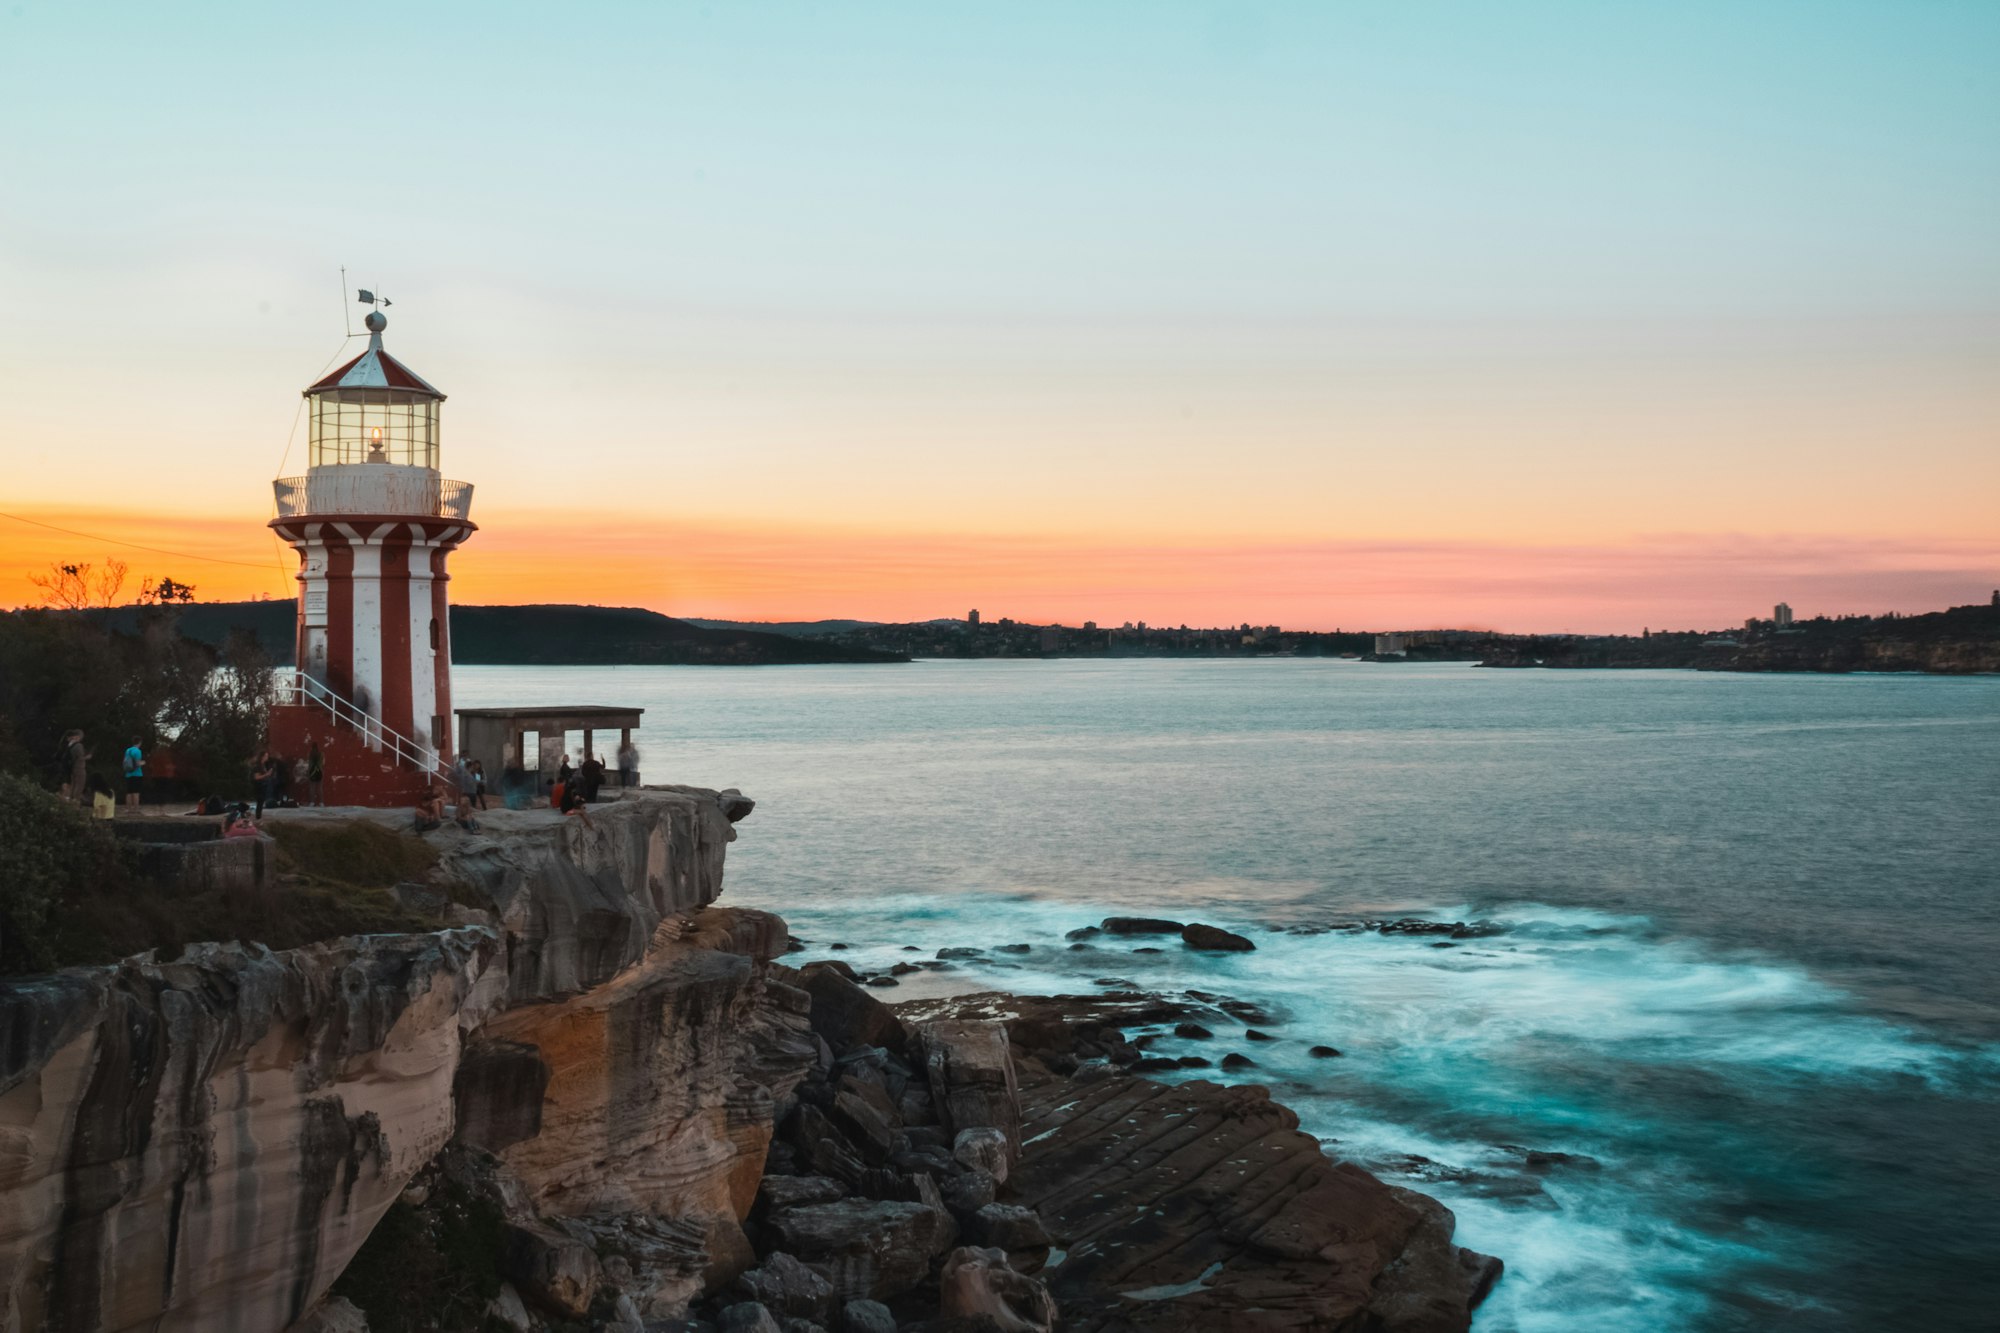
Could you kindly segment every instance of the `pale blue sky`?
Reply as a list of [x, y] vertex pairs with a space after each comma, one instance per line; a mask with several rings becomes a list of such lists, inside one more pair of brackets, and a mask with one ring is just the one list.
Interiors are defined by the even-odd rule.
[[[536, 465], [557, 442], [619, 483], [613, 500], [750, 523], [835, 513], [865, 525], [1098, 533], [1141, 508], [1170, 536], [1459, 536], [1603, 541], [1666, 532], [1991, 536], [1976, 496], [2000, 486], [2000, 3], [1422, 3], [979, 5], [52, 5], [0, 6], [0, 386], [18, 490], [41, 504], [68, 498], [79, 449], [107, 461], [99, 499], [258, 508], [304, 384], [339, 344], [336, 266], [396, 298], [389, 344], [453, 395], [447, 458], [503, 506], [604, 505], [603, 476], [548, 478]], [[246, 466], [224, 478], [149, 480], [156, 450], [216, 446]]]

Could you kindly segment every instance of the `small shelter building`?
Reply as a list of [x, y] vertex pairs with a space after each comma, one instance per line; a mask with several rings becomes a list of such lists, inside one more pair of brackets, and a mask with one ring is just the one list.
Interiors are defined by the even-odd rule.
[[[600, 756], [607, 769], [606, 785], [621, 786], [619, 755], [633, 744], [633, 732], [639, 729], [644, 709], [594, 705], [545, 705], [525, 707], [458, 709], [458, 755], [481, 762], [490, 788], [507, 795], [507, 776], [519, 772], [533, 780], [532, 790], [538, 794], [549, 790], [566, 750], [568, 733], [581, 731], [584, 745], [577, 761]], [[597, 733], [617, 731], [618, 743], [599, 756]], [[630, 783], [638, 785], [638, 775], [634, 771]]]

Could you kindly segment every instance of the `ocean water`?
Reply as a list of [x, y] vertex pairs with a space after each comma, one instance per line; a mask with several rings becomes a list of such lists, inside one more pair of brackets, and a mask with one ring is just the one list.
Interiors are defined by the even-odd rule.
[[[1499, 1330], [1993, 1329], [2000, 1319], [2000, 679], [1533, 671], [1271, 660], [976, 662], [808, 668], [460, 668], [459, 704], [617, 703], [648, 709], [640, 741], [647, 780], [739, 787], [759, 801], [729, 856], [728, 901], [779, 910], [820, 957], [837, 941], [856, 966], [880, 967], [955, 946], [1029, 945], [911, 978], [891, 999], [943, 988], [1070, 992], [1114, 982], [1236, 996], [1267, 1008], [1274, 1042], [1253, 1043], [1224, 1015], [1211, 1042], [1160, 1040], [1165, 1054], [1241, 1053], [1331, 1152], [1440, 1197], [1458, 1213], [1461, 1240], [1509, 1264], [1475, 1327]], [[1063, 934], [1117, 912], [1203, 920], [1250, 934], [1256, 953], [1194, 956], [1171, 940], [1098, 940], [1076, 951]], [[1484, 924], [1470, 939], [1379, 934], [1352, 923], [1408, 916]]]

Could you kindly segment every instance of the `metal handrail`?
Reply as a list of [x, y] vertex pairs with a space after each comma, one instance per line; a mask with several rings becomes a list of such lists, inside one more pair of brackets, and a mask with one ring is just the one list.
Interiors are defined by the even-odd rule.
[[441, 761], [435, 747], [423, 745], [388, 726], [379, 719], [333, 692], [329, 687], [302, 671], [296, 671], [289, 691], [295, 703], [305, 702], [319, 704], [336, 720], [359, 732], [370, 749], [387, 750], [399, 761], [407, 764], [426, 776], [442, 780], [456, 790], [457, 784]]

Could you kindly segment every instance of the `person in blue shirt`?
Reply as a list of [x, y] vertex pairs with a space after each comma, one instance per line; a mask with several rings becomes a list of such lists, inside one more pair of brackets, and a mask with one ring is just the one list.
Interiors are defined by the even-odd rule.
[[135, 737], [123, 754], [124, 802], [127, 806], [136, 808], [140, 803], [143, 787], [145, 763], [140, 740]]

